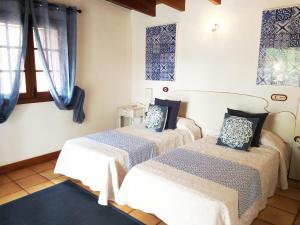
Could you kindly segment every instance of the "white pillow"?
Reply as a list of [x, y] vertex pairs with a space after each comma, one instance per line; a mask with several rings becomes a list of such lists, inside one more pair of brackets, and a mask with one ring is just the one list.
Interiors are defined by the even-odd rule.
[[200, 127], [197, 126], [193, 120], [186, 118], [181, 117], [177, 117], [177, 128], [183, 130], [187, 131], [191, 136], [193, 141], [194, 141], [202, 137], [201, 131]]

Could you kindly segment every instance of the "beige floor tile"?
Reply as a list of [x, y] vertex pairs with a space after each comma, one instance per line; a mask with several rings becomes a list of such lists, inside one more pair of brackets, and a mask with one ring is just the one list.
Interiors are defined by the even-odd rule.
[[144, 223], [147, 225], [155, 225], [160, 222], [160, 218], [159, 220], [156, 216], [146, 213], [145, 213], [139, 210], [134, 210], [128, 215], [130, 215], [135, 218]]
[[40, 173], [40, 175], [41, 175], [46, 178], [50, 180], [55, 178], [61, 176], [61, 174], [54, 174], [54, 169], [49, 169], [51, 170], [47, 170]]
[[271, 225], [271, 224], [258, 219], [255, 219], [253, 223], [250, 225]]
[[275, 225], [292, 225], [295, 217], [295, 215], [291, 214], [275, 208], [267, 206], [259, 215], [258, 218], [264, 221], [271, 223]]
[[47, 179], [38, 174], [37, 174], [27, 177], [21, 179], [16, 181], [21, 187], [25, 188], [29, 188], [29, 187], [37, 185], [43, 183], [47, 181]]
[[300, 217], [297, 217], [297, 218], [294, 225], [300, 225]]
[[12, 194], [22, 190], [21, 187], [20, 187], [16, 184], [12, 182], [13, 183], [8, 183], [1, 185], [0, 186], [0, 197], [4, 197], [6, 195]]
[[27, 195], [29, 194], [23, 190], [17, 192], [16, 193], [10, 194], [0, 198], [0, 205], [3, 204], [7, 203], [14, 200], [18, 199]]
[[290, 187], [289, 189], [284, 191], [280, 189], [277, 189], [276, 193], [279, 195], [290, 198], [296, 200], [300, 201], [300, 190], [296, 188]]
[[12, 180], [16, 180], [21, 179], [25, 177], [26, 177], [36, 174], [33, 170], [26, 168], [23, 169], [14, 171], [7, 174], [7, 176], [11, 178]]
[[56, 184], [62, 183], [63, 182], [69, 180], [69, 178], [65, 176], [61, 176], [51, 179], [51, 183], [52, 182]]
[[0, 185], [6, 184], [7, 183], [11, 183], [12, 181], [8, 176], [4, 175], [0, 175]]
[[268, 205], [287, 211], [294, 214], [297, 214], [298, 210], [300, 206], [300, 202], [298, 201], [287, 198], [277, 195], [274, 196], [268, 200]]
[[46, 162], [44, 163], [38, 164], [31, 167], [31, 169], [38, 173], [48, 170], [52, 169], [56, 166], [52, 163], [50, 162]]
[[39, 184], [38, 184], [34, 186], [28, 187], [30, 188], [25, 188], [26, 191], [30, 193], [33, 193], [47, 188], [55, 185], [55, 184], [49, 181], [46, 181], [46, 182]]
[[134, 209], [126, 205], [122, 206], [123, 205], [118, 205], [118, 204], [112, 201], [110, 201], [109, 204], [110, 204], [126, 213], [129, 213]]

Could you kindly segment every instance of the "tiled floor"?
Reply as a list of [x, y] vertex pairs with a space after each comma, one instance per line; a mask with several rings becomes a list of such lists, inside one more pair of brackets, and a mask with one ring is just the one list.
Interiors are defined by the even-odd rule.
[[[0, 175], [0, 205], [27, 195], [62, 182], [70, 178], [52, 173], [57, 160], [52, 160], [52, 161], [40, 164], [27, 168], [2, 175]], [[269, 199], [268, 205], [259, 215], [252, 225], [300, 225], [300, 183], [293, 181], [289, 181], [289, 190], [285, 191], [278, 190], [275, 196]], [[148, 225], [164, 225], [165, 223], [155, 216], [138, 210], [133, 209], [128, 206], [120, 206], [113, 202], [110, 203]], [[87, 187], [85, 186], [78, 181], [72, 179], [72, 181], [91, 192], [97, 195], [100, 194], [92, 191]]]

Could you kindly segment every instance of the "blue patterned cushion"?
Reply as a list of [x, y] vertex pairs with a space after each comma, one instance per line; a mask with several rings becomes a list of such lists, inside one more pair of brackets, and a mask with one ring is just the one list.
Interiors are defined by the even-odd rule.
[[153, 130], [157, 132], [162, 132], [164, 129], [166, 124], [168, 112], [168, 108], [167, 106], [151, 105], [149, 107], [145, 121], [145, 126], [148, 128]]
[[228, 108], [227, 110], [229, 115], [234, 116], [249, 118], [258, 118], [259, 120], [255, 131], [254, 134], [251, 145], [253, 147], [259, 147], [261, 132], [265, 121], [268, 115], [268, 113], [249, 113], [238, 110], [236, 110]]
[[230, 116], [230, 115], [226, 113], [225, 116], [222, 129], [221, 130], [220, 137], [218, 138], [217, 145], [220, 145], [240, 150], [247, 151], [251, 145], [252, 140], [259, 120], [258, 118], [247, 118], [234, 116]]

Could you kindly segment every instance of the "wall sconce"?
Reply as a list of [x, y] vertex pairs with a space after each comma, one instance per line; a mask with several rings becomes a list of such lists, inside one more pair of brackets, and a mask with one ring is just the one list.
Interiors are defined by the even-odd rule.
[[212, 32], [217, 32], [219, 30], [220, 26], [220, 25], [216, 23], [214, 24], [213, 24], [212, 28]]

